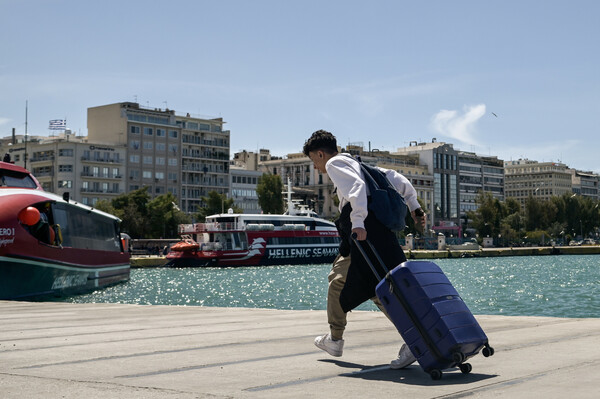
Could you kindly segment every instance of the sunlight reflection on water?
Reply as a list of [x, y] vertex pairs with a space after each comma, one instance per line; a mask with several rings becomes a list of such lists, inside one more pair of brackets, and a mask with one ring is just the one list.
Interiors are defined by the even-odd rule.
[[[130, 282], [91, 293], [57, 300], [80, 303], [112, 303], [239, 307], [287, 309], [326, 309], [327, 276], [331, 265], [302, 265], [298, 266], [281, 266], [226, 268], [191, 268], [183, 269], [160, 268], [132, 269]], [[434, 260], [445, 272], [472, 311], [477, 314], [491, 314], [570, 317], [600, 317], [600, 257], [593, 255], [571, 256], [506, 257], [492, 258], [440, 259]], [[359, 310], [378, 310], [371, 302], [360, 305]]]

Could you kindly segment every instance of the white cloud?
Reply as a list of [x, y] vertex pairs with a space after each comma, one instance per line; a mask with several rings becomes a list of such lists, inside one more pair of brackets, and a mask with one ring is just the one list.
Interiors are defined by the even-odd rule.
[[431, 122], [432, 129], [439, 133], [469, 145], [479, 145], [479, 141], [476, 137], [476, 123], [485, 114], [486, 110], [485, 104], [479, 104], [474, 106], [464, 106], [462, 114], [455, 110], [442, 110], [433, 116]]

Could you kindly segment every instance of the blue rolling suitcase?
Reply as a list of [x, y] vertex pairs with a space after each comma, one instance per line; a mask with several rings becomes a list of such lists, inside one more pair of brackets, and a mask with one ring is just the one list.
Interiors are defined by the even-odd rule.
[[433, 380], [439, 380], [442, 376], [442, 370], [457, 367], [465, 374], [471, 372], [472, 366], [464, 361], [480, 352], [486, 357], [494, 355], [494, 349], [490, 346], [486, 335], [473, 315], [443, 272], [435, 263], [426, 261], [406, 261], [389, 272], [369, 240], [368, 244], [387, 275], [382, 280], [360, 244], [356, 242], [357, 246], [376, 276], [380, 281], [376, 288], [376, 294], [401, 335], [424, 371], [429, 373]]

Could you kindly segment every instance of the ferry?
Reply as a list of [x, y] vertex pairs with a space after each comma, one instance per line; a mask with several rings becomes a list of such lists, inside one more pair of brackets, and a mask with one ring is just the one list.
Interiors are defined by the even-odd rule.
[[0, 162], [0, 299], [27, 299], [51, 295], [56, 296], [79, 294], [128, 280], [130, 273], [130, 255], [122, 241], [119, 229], [120, 219], [114, 216], [70, 200], [68, 194], [61, 196], [44, 191], [37, 180], [28, 170], [7, 162]]
[[[230, 209], [227, 213], [208, 216], [204, 223], [185, 224], [178, 227], [182, 240], [172, 246], [166, 257], [168, 266], [179, 267], [194, 266], [198, 267], [225, 266], [251, 266], [331, 263], [338, 254], [340, 239], [335, 223], [318, 217], [314, 212], [304, 207], [297, 208], [298, 203], [288, 198], [288, 211], [282, 215], [258, 214], [234, 214]], [[291, 196], [291, 189], [287, 193]]]

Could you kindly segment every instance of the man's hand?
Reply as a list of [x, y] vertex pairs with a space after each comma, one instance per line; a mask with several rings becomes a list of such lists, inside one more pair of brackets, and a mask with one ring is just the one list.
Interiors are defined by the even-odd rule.
[[352, 231], [353, 234], [356, 234], [356, 239], [360, 241], [362, 241], [366, 240], [367, 236], [367, 231], [363, 228], [353, 228]]
[[422, 234], [425, 228], [427, 215], [426, 217], [426, 215], [421, 208], [418, 208], [411, 212], [411, 215], [413, 219], [415, 224], [415, 228]]

